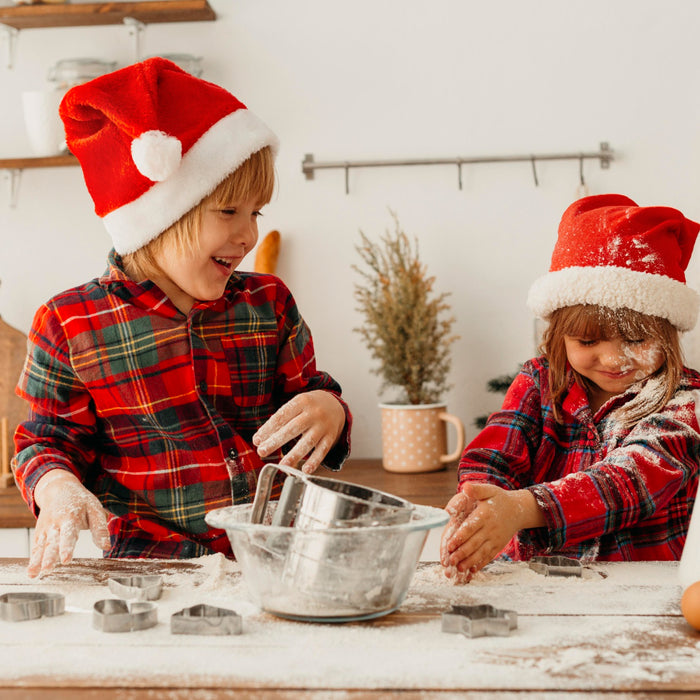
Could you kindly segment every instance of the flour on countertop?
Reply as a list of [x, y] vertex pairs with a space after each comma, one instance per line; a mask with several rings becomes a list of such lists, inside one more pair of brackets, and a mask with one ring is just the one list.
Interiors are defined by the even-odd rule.
[[[234, 678], [292, 689], [397, 688], [479, 689], [493, 687], [565, 690], [575, 685], [593, 689], [610, 689], [645, 679], [662, 684], [684, 674], [700, 674], [700, 636], [689, 631], [678, 610], [680, 595], [676, 564], [638, 563], [631, 565], [592, 564], [581, 578], [546, 577], [529, 569], [526, 563], [491, 564], [466, 585], [451, 584], [438, 564], [420, 564], [399, 612], [369, 623], [331, 624], [291, 622], [273, 617], [252, 605], [237, 564], [217, 555], [197, 559], [164, 576], [163, 597], [157, 602], [159, 622], [153, 629], [123, 634], [106, 634], [91, 627], [91, 608], [96, 600], [111, 596], [107, 587], [69, 579], [70, 567], [62, 567], [61, 575], [28, 585], [25, 571], [19, 566], [0, 567], [0, 593], [21, 589], [64, 592], [69, 612], [62, 616], [20, 623], [0, 622], [0, 652], [4, 661], [0, 675], [6, 679], [44, 676], [51, 685], [79, 674], [104, 686], [126, 682], [133, 685], [168, 686], [177, 678], [177, 687], [206, 683], [208, 688], [231, 687]], [[509, 637], [468, 638], [442, 632], [439, 614], [454, 604], [488, 603], [518, 612], [518, 626]], [[169, 618], [175, 612], [200, 602], [236, 610], [243, 618], [243, 634], [229, 637], [170, 635]], [[150, 574], [159, 562], [148, 562]]]

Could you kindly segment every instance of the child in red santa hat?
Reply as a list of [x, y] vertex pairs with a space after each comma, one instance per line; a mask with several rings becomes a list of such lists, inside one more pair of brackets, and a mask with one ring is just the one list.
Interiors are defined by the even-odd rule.
[[446, 506], [451, 518], [441, 540], [441, 558], [446, 575], [462, 583], [500, 554], [504, 558], [526, 560], [535, 555], [560, 555], [587, 560], [677, 560], [681, 556], [697, 488], [700, 442], [695, 393], [700, 387], [700, 374], [683, 366], [679, 333], [695, 326], [699, 296], [685, 284], [685, 272], [700, 225], [668, 207], [640, 207], [627, 197], [613, 194], [587, 197], [572, 204], [563, 215], [549, 273], [535, 282], [529, 293], [528, 306], [548, 323], [541, 345], [542, 356], [526, 362], [508, 390], [501, 410], [491, 415], [484, 430], [465, 449], [459, 467], [459, 491]]
[[205, 524], [205, 514], [216, 507], [252, 501], [258, 473], [267, 460], [314, 471], [321, 463], [338, 470], [349, 452], [350, 415], [334, 378], [316, 368], [312, 339], [288, 289], [277, 277], [235, 271], [257, 242], [260, 210], [272, 197], [277, 139], [266, 125], [225, 89], [187, 74], [168, 60], [154, 57], [69, 90], [60, 106], [69, 148], [79, 159], [90, 194], [114, 244], [104, 275], [54, 297], [37, 311], [29, 337], [29, 351], [17, 392], [30, 403], [30, 416], [16, 431], [14, 473], [24, 498], [38, 517], [28, 572], [33, 577], [71, 559], [79, 529], [91, 528], [95, 542], [111, 557], [192, 557], [215, 552], [232, 553], [226, 534]]

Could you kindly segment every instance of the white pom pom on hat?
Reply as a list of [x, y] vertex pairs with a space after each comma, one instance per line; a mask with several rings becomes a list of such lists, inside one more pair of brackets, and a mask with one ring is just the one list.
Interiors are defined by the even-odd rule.
[[182, 145], [179, 139], [158, 130], [151, 130], [143, 133], [131, 142], [131, 152], [133, 160], [139, 172], [152, 181], [161, 182], [167, 179], [176, 171], [180, 164], [182, 156]]
[[66, 93], [59, 110], [65, 128], [67, 147], [78, 159], [97, 214], [103, 221], [117, 253], [124, 255], [138, 250], [163, 232], [212, 192], [216, 186], [253, 154], [267, 146], [276, 154], [279, 143], [274, 133], [238, 99], [224, 88], [189, 74], [167, 59], [155, 57], [99, 77], [74, 87]]

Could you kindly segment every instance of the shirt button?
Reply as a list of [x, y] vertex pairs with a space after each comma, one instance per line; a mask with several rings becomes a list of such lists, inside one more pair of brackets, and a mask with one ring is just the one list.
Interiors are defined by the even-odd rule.
[[199, 384], [200, 391], [203, 393], [206, 393], [207, 389], [207, 385], [206, 381], [202, 380]]

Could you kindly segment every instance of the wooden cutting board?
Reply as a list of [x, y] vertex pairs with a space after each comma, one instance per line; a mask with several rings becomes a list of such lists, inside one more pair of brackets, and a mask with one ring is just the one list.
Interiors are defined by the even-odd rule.
[[[0, 316], [0, 478], [0, 486], [6, 486], [7, 466], [14, 452], [12, 439], [17, 425], [26, 418], [28, 406], [26, 402], [16, 396], [15, 389], [24, 364], [27, 350], [27, 338], [25, 334], [8, 324]], [[5, 418], [7, 427], [4, 431], [5, 423]]]

